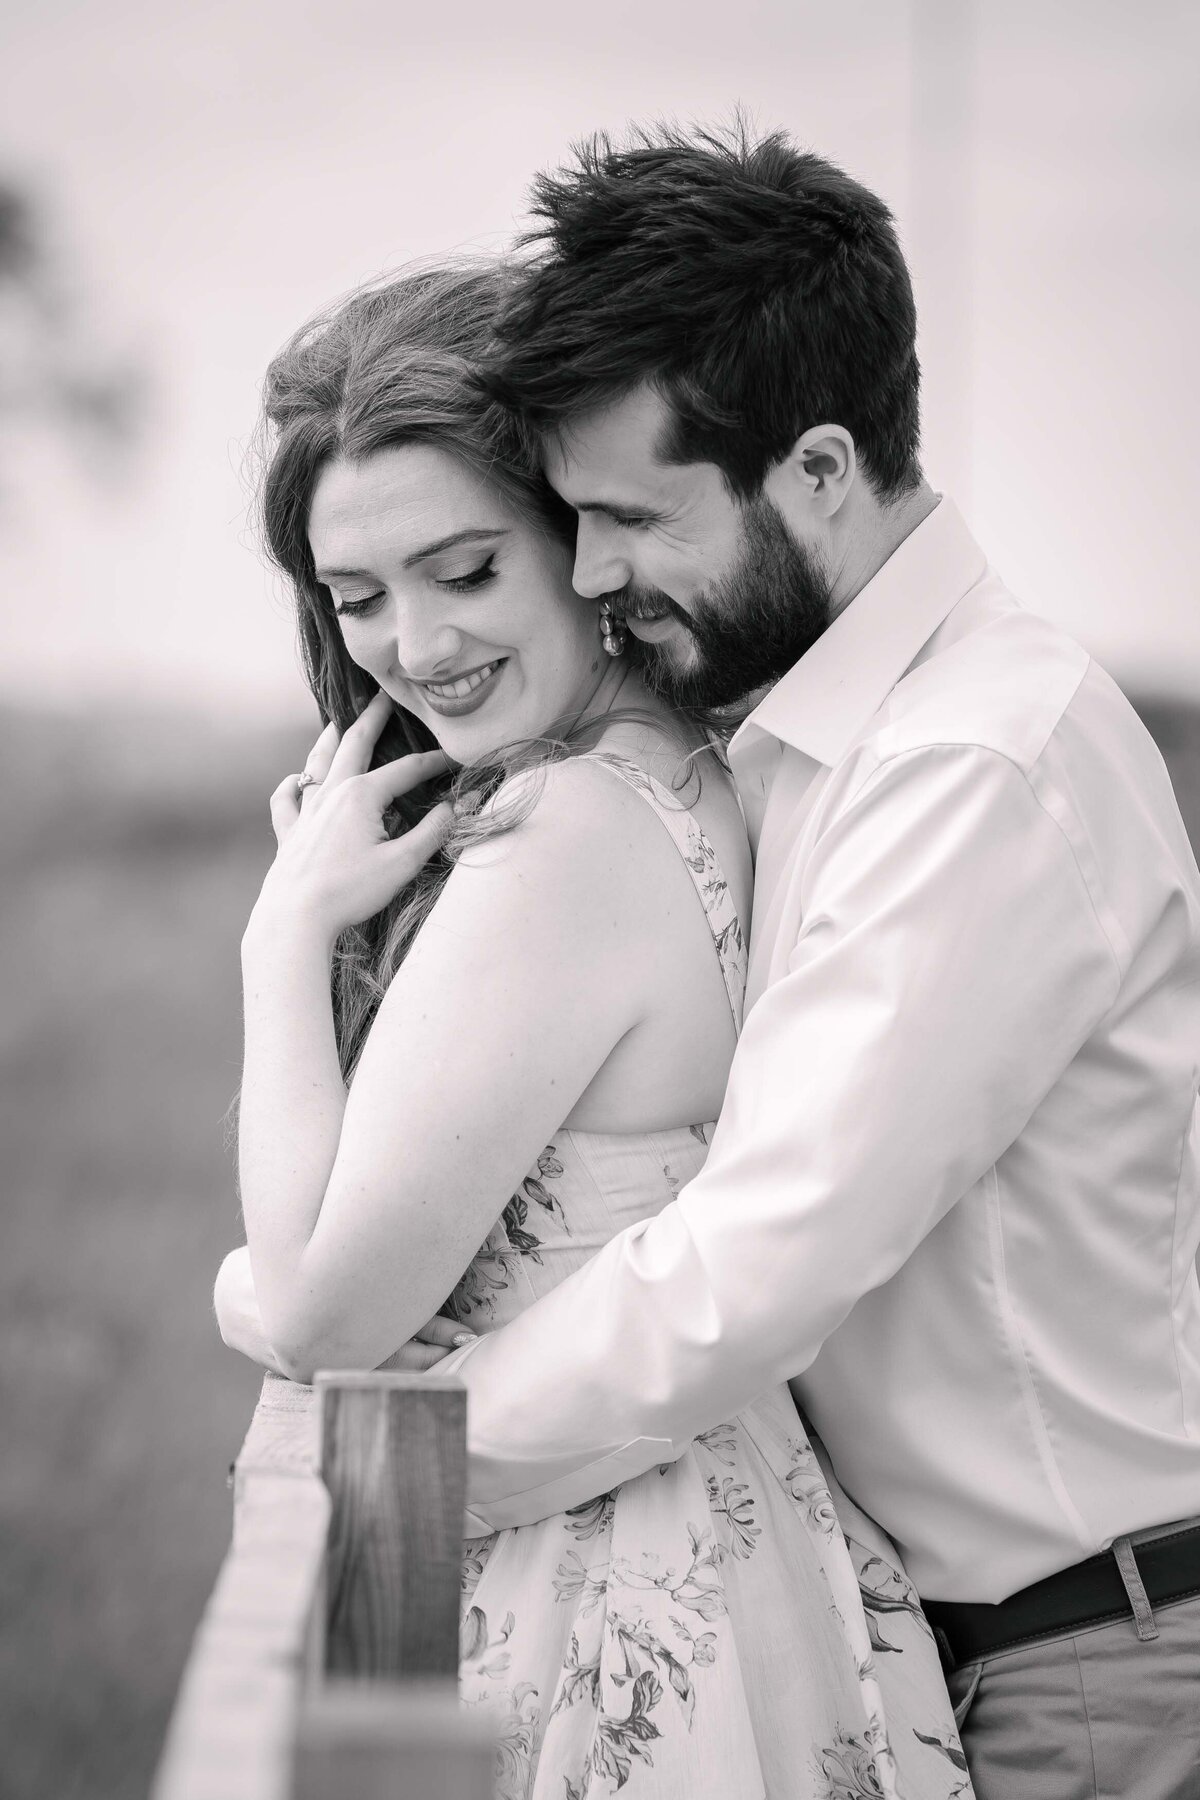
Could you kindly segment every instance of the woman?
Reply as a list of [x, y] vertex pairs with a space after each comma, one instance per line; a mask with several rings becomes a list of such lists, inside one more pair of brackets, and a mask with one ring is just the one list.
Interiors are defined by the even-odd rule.
[[[268, 543], [296, 591], [308, 676], [329, 727], [272, 801], [279, 850], [245, 934], [246, 1056], [239, 1125], [241, 1184], [258, 1323], [244, 1299], [245, 1261], [223, 1271], [217, 1298], [225, 1338], [305, 1381], [317, 1365], [375, 1367], [442, 1306], [476, 1332], [503, 1325], [627, 1224], [655, 1213], [702, 1165], [732, 1056], [742, 1003], [751, 867], [737, 799], [721, 760], [697, 722], [671, 713], [646, 687], [612, 608], [573, 594], [571, 522], [470, 377], [500, 295], [500, 271], [483, 266], [413, 275], [358, 297], [295, 340], [270, 369], [265, 410], [274, 441], [264, 487]], [[571, 1800], [616, 1792], [684, 1800], [797, 1795], [946, 1797], [969, 1792], [932, 1638], [890, 1546], [847, 1502], [848, 1543], [790, 1397], [785, 1388], [701, 1437], [684, 1456], [568, 1514], [469, 1543], [464, 1563], [463, 1698], [494, 1710], [501, 1732], [502, 1794]]]

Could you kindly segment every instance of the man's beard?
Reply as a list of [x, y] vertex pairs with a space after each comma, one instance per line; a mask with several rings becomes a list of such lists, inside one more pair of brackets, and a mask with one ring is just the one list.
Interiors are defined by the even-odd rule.
[[687, 668], [680, 665], [667, 642], [640, 642], [644, 678], [652, 690], [679, 707], [704, 713], [729, 707], [778, 680], [804, 655], [829, 625], [831, 614], [831, 583], [820, 558], [795, 540], [775, 504], [761, 495], [746, 510], [743, 540], [738, 561], [730, 572], [701, 595], [687, 612], [658, 590], [629, 586], [612, 599], [628, 615], [670, 613], [689, 631], [693, 655]]

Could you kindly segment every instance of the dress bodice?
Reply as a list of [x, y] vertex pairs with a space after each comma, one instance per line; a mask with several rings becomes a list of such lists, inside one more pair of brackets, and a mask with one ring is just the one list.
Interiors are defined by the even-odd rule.
[[[585, 1263], [615, 1234], [658, 1213], [702, 1168], [712, 1136], [713, 1121], [684, 1124], [654, 1133], [623, 1134], [560, 1130], [522, 1182], [456, 1288], [448, 1306], [454, 1316], [480, 1334], [504, 1325]], [[713, 846], [694, 815], [660, 783], [629, 760], [603, 751], [586, 758], [608, 769], [637, 793], [662, 821], [685, 864], [706, 917], [724, 979], [735, 1028], [740, 1028], [746, 973], [746, 944], [731, 890]]]

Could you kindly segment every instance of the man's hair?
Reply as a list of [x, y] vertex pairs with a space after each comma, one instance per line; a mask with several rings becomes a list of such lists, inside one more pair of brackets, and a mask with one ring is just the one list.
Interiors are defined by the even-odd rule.
[[756, 139], [740, 115], [729, 130], [637, 129], [623, 146], [601, 133], [574, 148], [572, 166], [535, 179], [531, 210], [536, 223], [520, 242], [535, 255], [521, 270], [499, 317], [497, 338], [483, 368], [489, 390], [539, 434], [559, 432], [579, 415], [615, 401], [646, 381], [669, 403], [671, 421], [657, 452], [666, 462], [713, 462], [736, 497], [748, 501], [807, 428], [838, 423], [853, 435], [860, 466], [880, 498], [896, 497], [919, 482], [919, 381], [912, 288], [890, 212], [882, 200], [823, 157], [795, 148], [781, 130]]

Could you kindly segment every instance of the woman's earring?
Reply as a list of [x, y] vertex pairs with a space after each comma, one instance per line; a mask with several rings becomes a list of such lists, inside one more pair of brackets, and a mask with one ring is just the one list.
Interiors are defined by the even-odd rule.
[[611, 656], [616, 657], [622, 654], [626, 646], [626, 629], [623, 617], [614, 611], [611, 601], [607, 597], [600, 602], [599, 613], [599, 622], [604, 650]]

